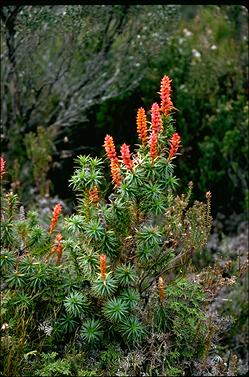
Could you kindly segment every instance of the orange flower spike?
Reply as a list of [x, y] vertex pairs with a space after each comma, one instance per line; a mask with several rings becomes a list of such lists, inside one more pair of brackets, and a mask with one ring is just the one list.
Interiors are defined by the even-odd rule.
[[46, 257], [45, 261], [48, 262], [48, 261], [53, 254], [57, 254], [57, 265], [59, 265], [61, 261], [62, 255], [63, 246], [61, 242], [62, 241], [62, 237], [61, 233], [58, 233], [55, 238], [54, 243], [51, 249], [51, 251], [47, 257]]
[[120, 168], [119, 163], [117, 159], [112, 159], [111, 162], [111, 169], [112, 181], [115, 187], [119, 187], [121, 183], [122, 180], [120, 174]]
[[117, 187], [121, 184], [120, 168], [116, 152], [116, 150], [112, 136], [111, 136], [107, 134], [105, 138], [104, 145], [105, 150], [108, 157], [110, 161], [111, 165], [111, 170], [112, 180], [116, 188]]
[[57, 262], [56, 262], [58, 266], [61, 262], [63, 246], [61, 242], [62, 240], [62, 235], [59, 233], [58, 233], [55, 240], [56, 244], [54, 248], [54, 253], [58, 254], [57, 255]]
[[172, 137], [169, 142], [170, 142], [171, 146], [170, 152], [169, 153], [168, 160], [171, 160], [175, 155], [176, 154], [180, 144], [181, 140], [181, 138], [179, 134], [178, 133], [174, 133]]
[[147, 125], [146, 116], [144, 108], [142, 108], [142, 107], [138, 109], [137, 114], [136, 122], [137, 124], [137, 132], [139, 137], [142, 142], [143, 145], [146, 145], [147, 141]]
[[153, 163], [154, 160], [157, 156], [158, 154], [157, 149], [158, 133], [153, 130], [150, 137], [150, 156]]
[[107, 155], [110, 160], [117, 159], [117, 157], [115, 145], [113, 139], [113, 137], [107, 134], [105, 137], [104, 143], [104, 147]]
[[106, 255], [102, 254], [101, 254], [99, 258], [100, 260], [100, 274], [103, 280], [104, 279], [105, 281], [106, 275]]
[[95, 204], [96, 206], [99, 201], [99, 197], [98, 190], [97, 186], [94, 186], [93, 189], [92, 188], [89, 192], [89, 198], [90, 202]]
[[164, 290], [164, 281], [162, 277], [159, 277], [158, 283], [159, 291], [159, 296], [160, 302], [162, 305], [164, 298], [165, 295]]
[[55, 241], [59, 243], [60, 241], [61, 243], [62, 237], [61, 232], [60, 234], [59, 232], [56, 236]]
[[5, 174], [5, 161], [3, 157], [1, 157], [0, 160], [0, 179], [2, 179]]
[[131, 171], [133, 167], [133, 163], [130, 157], [130, 153], [129, 146], [124, 143], [121, 147], [120, 151], [121, 151], [122, 160], [125, 165], [127, 169]]
[[55, 228], [58, 221], [58, 218], [62, 210], [62, 208], [61, 204], [56, 204], [53, 210], [53, 213], [49, 229], [49, 233], [51, 234]]
[[169, 77], [165, 75], [162, 79], [161, 82], [160, 92], [161, 104], [161, 110], [164, 114], [166, 117], [172, 109], [173, 108], [173, 104], [171, 100], [171, 81], [172, 81]]
[[152, 107], [151, 108], [151, 118], [152, 130], [153, 130], [158, 133], [159, 132], [163, 130], [163, 127], [160, 112], [160, 108], [158, 104], [159, 103], [153, 103]]

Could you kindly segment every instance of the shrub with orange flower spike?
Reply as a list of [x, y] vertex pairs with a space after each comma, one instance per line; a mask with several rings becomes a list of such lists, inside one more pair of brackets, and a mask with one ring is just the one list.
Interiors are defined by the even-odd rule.
[[113, 137], [107, 134], [105, 137], [104, 143], [104, 147], [107, 155], [110, 160], [117, 159], [117, 157], [115, 145], [113, 139]]
[[99, 197], [98, 190], [97, 186], [94, 186], [93, 189], [92, 188], [89, 192], [89, 198], [90, 202], [95, 204], [96, 205], [99, 201]]
[[160, 108], [158, 104], [159, 103], [153, 103], [152, 107], [151, 108], [151, 120], [152, 130], [153, 130], [158, 133], [159, 132], [163, 130], [162, 120], [161, 117], [160, 112]]
[[53, 213], [52, 218], [50, 223], [49, 232], [51, 234], [55, 228], [58, 221], [58, 218], [62, 210], [62, 208], [61, 204], [56, 204], [53, 210]]
[[106, 255], [102, 254], [101, 254], [99, 258], [100, 262], [100, 272], [102, 279], [104, 279], [105, 281], [106, 275]]
[[180, 144], [181, 140], [181, 138], [179, 134], [178, 133], [174, 133], [172, 137], [169, 141], [171, 145], [171, 148], [169, 153], [168, 160], [171, 160], [175, 155], [176, 154]]
[[150, 137], [150, 156], [153, 163], [154, 160], [157, 156], [158, 154], [157, 149], [158, 133], [153, 130]]
[[137, 132], [139, 137], [142, 142], [143, 145], [146, 145], [147, 141], [147, 125], [146, 116], [144, 108], [142, 108], [142, 107], [138, 109], [137, 114], [136, 122], [137, 124]]
[[130, 154], [129, 146], [124, 143], [121, 147], [120, 151], [121, 151], [122, 160], [128, 170], [132, 170], [133, 166], [133, 163], [131, 159]]
[[5, 174], [5, 161], [3, 157], [1, 157], [0, 160], [0, 179], [2, 179]]
[[173, 108], [173, 104], [171, 100], [171, 81], [172, 81], [169, 77], [165, 75], [162, 79], [161, 82], [160, 94], [161, 102], [161, 110], [164, 114], [166, 117], [172, 109]]

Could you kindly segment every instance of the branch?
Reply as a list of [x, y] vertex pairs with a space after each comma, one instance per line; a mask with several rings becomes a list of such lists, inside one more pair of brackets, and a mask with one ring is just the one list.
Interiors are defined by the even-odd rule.
[[[139, 283], [139, 290], [141, 289], [142, 283], [150, 274], [150, 272], [151, 270], [162, 262], [165, 257], [164, 252], [165, 251], [168, 249], [169, 251], [174, 249], [168, 247], [169, 244], [172, 240], [169, 241], [166, 239], [163, 244], [160, 250], [160, 252], [161, 258], [157, 259], [159, 258], [156, 259], [155, 263], [154, 263], [150, 266], [150, 270], [147, 274], [143, 276]], [[174, 241], [174, 245], [172, 246], [176, 247], [179, 243], [179, 240], [172, 241]], [[179, 257], [179, 254], [178, 255]]]
[[19, 5], [20, 6], [15, 6], [15, 7], [12, 12], [10, 9], [7, 9], [7, 14], [4, 13], [4, 9], [1, 9], [0, 12], [1, 17], [7, 29], [10, 25], [14, 24], [14, 22], [20, 9], [21, 9], [24, 7]]
[[[184, 262], [184, 257], [191, 257], [194, 250], [193, 246], [190, 250], [185, 252], [181, 253], [172, 260], [170, 261], [168, 265], [157, 274], [145, 288], [140, 291], [140, 293], [142, 293], [148, 289], [160, 276], [166, 273], [166, 272], [176, 268], [182, 266], [186, 263], [187, 259]], [[180, 261], [179, 265], [178, 262], [178, 261]]]

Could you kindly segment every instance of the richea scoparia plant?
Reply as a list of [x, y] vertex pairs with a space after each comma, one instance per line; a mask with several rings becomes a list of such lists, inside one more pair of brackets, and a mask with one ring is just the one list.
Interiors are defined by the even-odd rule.
[[[192, 182], [184, 194], [176, 195], [177, 179], [174, 175], [174, 162], [179, 152], [181, 137], [175, 130], [171, 113], [174, 108], [171, 99], [171, 81], [168, 76], [163, 76], [160, 89], [160, 105], [154, 102], [150, 111], [150, 121], [142, 107], [138, 109], [136, 122], [138, 135], [141, 142], [132, 154], [126, 144], [121, 145], [119, 157], [112, 136], [106, 135], [104, 145], [112, 176], [113, 191], [107, 199], [103, 192], [104, 182], [104, 162], [100, 159], [82, 155], [77, 158], [77, 167], [69, 183], [79, 196], [77, 212], [63, 220], [61, 204], [55, 206], [47, 229], [40, 225], [38, 214], [30, 211], [26, 214], [16, 195], [4, 190], [5, 161], [1, 157], [1, 264], [2, 278], [1, 337], [2, 345], [1, 370], [4, 375], [77, 375], [94, 375], [94, 369], [101, 373], [122, 371], [122, 358], [137, 350], [142, 352], [133, 366], [134, 372], [155, 370], [159, 373], [180, 374], [185, 361], [204, 355], [207, 332], [207, 321], [202, 307], [204, 298], [201, 286], [186, 279], [186, 271], [194, 252], [205, 245], [211, 227], [210, 204], [211, 193], [206, 193], [207, 203], [196, 201], [190, 206]], [[92, 356], [96, 362], [90, 368], [87, 362]], [[70, 352], [77, 356], [70, 360]]]

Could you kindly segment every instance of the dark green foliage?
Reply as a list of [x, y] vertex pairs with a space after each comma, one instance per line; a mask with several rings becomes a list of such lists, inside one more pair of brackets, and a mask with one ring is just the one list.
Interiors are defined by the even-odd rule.
[[18, 306], [19, 311], [25, 310], [26, 309], [30, 309], [30, 308], [32, 305], [32, 301], [31, 297], [29, 297], [26, 293], [22, 292], [21, 292], [16, 295], [15, 295], [11, 301], [10, 305], [12, 305], [17, 308]]
[[155, 251], [159, 250], [160, 244], [162, 241], [162, 234], [158, 226], [144, 226], [143, 228], [139, 229], [137, 233], [138, 251], [141, 260], [150, 258]]
[[10, 274], [6, 280], [7, 283], [10, 288], [12, 288], [16, 289], [24, 287], [27, 284], [26, 275], [21, 273], [17, 271], [16, 271], [11, 274], [11, 276]]
[[135, 317], [131, 316], [119, 326], [120, 331], [123, 336], [127, 339], [128, 345], [129, 343], [133, 344], [137, 344], [141, 341], [145, 334], [145, 331], [143, 326], [141, 322]]
[[90, 319], [83, 323], [83, 324], [81, 328], [80, 334], [83, 340], [87, 342], [88, 344], [97, 346], [97, 344], [101, 339], [102, 338], [104, 333], [102, 329], [102, 326], [100, 321], [96, 319]]
[[96, 275], [97, 271], [98, 271], [99, 265], [98, 254], [93, 252], [92, 250], [87, 250], [84, 254], [78, 257], [78, 259], [76, 256], [76, 260], [83, 274], [86, 278], [91, 278]]
[[128, 307], [126, 303], [124, 302], [122, 298], [114, 298], [107, 301], [106, 302], [103, 308], [104, 316], [105, 314], [106, 318], [112, 322], [119, 322], [123, 320], [128, 314]]
[[1, 271], [3, 274], [7, 274], [11, 271], [12, 271], [15, 264], [15, 258], [13, 254], [9, 251], [2, 250], [1, 252], [0, 259], [0, 265]]
[[133, 284], [137, 279], [136, 273], [134, 268], [130, 265], [121, 265], [116, 269], [115, 274], [115, 276], [117, 280], [121, 286], [128, 286]]
[[124, 290], [123, 290], [120, 295], [120, 296], [124, 302], [128, 305], [129, 309], [135, 309], [137, 305], [138, 305], [140, 300], [140, 296], [138, 292], [135, 290], [131, 288], [128, 289]]
[[49, 281], [49, 277], [48, 272], [49, 274], [49, 268], [43, 263], [36, 263], [34, 272], [30, 275], [30, 283], [29, 288], [30, 288], [35, 291], [39, 291], [43, 288], [45, 288]]
[[60, 337], [64, 335], [64, 333], [70, 333], [74, 330], [75, 330], [77, 323], [74, 316], [70, 314], [65, 314], [61, 316], [63, 317], [58, 318], [57, 322], [55, 325], [55, 332], [57, 332]]
[[71, 293], [70, 295], [66, 297], [64, 301], [64, 305], [68, 314], [70, 314], [76, 317], [85, 313], [83, 312], [87, 309], [88, 305], [88, 304], [85, 297], [81, 294], [78, 292], [74, 292], [76, 293]]
[[86, 225], [85, 231], [86, 235], [92, 242], [97, 244], [103, 240], [104, 236], [104, 229], [99, 220], [90, 220]]
[[98, 278], [94, 280], [92, 286], [92, 290], [93, 294], [100, 298], [103, 297], [103, 298], [111, 296], [117, 289], [117, 282], [115, 278], [113, 278], [111, 272], [110, 272], [106, 274], [106, 279], [104, 279], [100, 276], [96, 277]]

